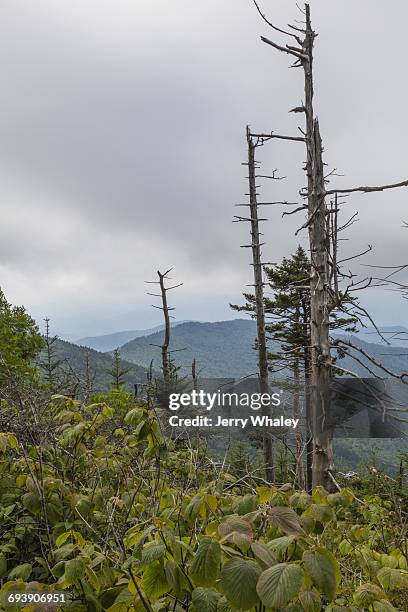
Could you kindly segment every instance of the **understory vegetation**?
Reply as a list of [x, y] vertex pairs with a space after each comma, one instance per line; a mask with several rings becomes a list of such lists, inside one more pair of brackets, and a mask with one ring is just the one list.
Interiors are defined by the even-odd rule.
[[[374, 481], [360, 482], [358, 491], [344, 488], [332, 495], [319, 486], [310, 495], [288, 483], [271, 487], [260, 477], [240, 473], [237, 458], [221, 467], [210, 459], [200, 443], [164, 439], [155, 412], [137, 402], [133, 396], [120, 389], [94, 396], [91, 405], [60, 395], [49, 396], [43, 391], [2, 401], [0, 447], [0, 488], [1, 504], [0, 567], [2, 582], [0, 606], [10, 610], [22, 609], [5, 603], [11, 592], [63, 590], [71, 597], [64, 610], [227, 612], [231, 610], [267, 611], [372, 610], [379, 612], [408, 609], [408, 547], [405, 512], [407, 493], [377, 471]], [[44, 609], [29, 604], [23, 610]]]

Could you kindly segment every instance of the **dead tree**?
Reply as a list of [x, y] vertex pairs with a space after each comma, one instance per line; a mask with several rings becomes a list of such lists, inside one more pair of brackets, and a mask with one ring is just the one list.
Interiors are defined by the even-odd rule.
[[[150, 284], [158, 284], [160, 288], [160, 294], [148, 293], [148, 295], [161, 298], [161, 306], [151, 305], [155, 308], [159, 309], [163, 312], [164, 322], [164, 336], [162, 344], [159, 348], [161, 348], [162, 364], [162, 371], [165, 384], [169, 382], [171, 374], [170, 350], [169, 350], [171, 331], [171, 326], [170, 321], [171, 317], [170, 312], [176, 309], [168, 305], [167, 292], [183, 285], [183, 282], [169, 287], [165, 285], [166, 280], [170, 280], [168, 274], [172, 271], [172, 267], [163, 273], [157, 271], [159, 279], [158, 281], [145, 281]], [[157, 346], [159, 345], [152, 344], [152, 346]]]
[[262, 13], [256, 0], [253, 1], [262, 18], [272, 29], [290, 39], [289, 43], [282, 45], [262, 36], [261, 41], [294, 58], [293, 67], [301, 67], [304, 75], [304, 101], [290, 112], [305, 114], [305, 129], [299, 128], [303, 137], [283, 136], [272, 133], [265, 135], [265, 139], [281, 139], [304, 142], [306, 147], [306, 162], [307, 190], [300, 193], [308, 202], [294, 211], [307, 209], [307, 220], [300, 229], [308, 229], [309, 245], [312, 268], [310, 281], [311, 301], [311, 358], [310, 389], [311, 421], [313, 436], [313, 486], [322, 485], [329, 489], [333, 489], [333, 460], [331, 442], [331, 435], [326, 426], [326, 422], [330, 409], [329, 383], [334, 371], [329, 332], [329, 322], [330, 312], [337, 304], [338, 285], [333, 289], [332, 284], [338, 282], [337, 267], [335, 275], [331, 274], [334, 262], [330, 259], [331, 245], [331, 231], [328, 217], [331, 213], [326, 204], [326, 196], [335, 195], [337, 210], [337, 194], [348, 194], [356, 192], [366, 193], [408, 186], [408, 181], [373, 187], [363, 187], [327, 190], [324, 173], [323, 152], [319, 123], [314, 114], [313, 52], [316, 35], [312, 28], [309, 5], [305, 4], [303, 27], [288, 25], [289, 31], [276, 26]]
[[[295, 455], [296, 459], [296, 479], [297, 483], [300, 488], [306, 488], [306, 483], [303, 456], [304, 448], [303, 437], [301, 429], [300, 427], [296, 429], [295, 439], [296, 441]], [[293, 380], [294, 384], [293, 409], [293, 414], [294, 418], [298, 418], [300, 420], [301, 416], [300, 411], [300, 361], [299, 356], [295, 353], [293, 364]], [[308, 459], [307, 454], [307, 442], [306, 445], [306, 459]], [[306, 472], [309, 466], [307, 461]], [[308, 435], [306, 430], [306, 440]]]
[[[251, 227], [251, 245], [242, 245], [243, 248], [251, 248], [255, 299], [255, 314], [257, 329], [257, 344], [260, 393], [269, 394], [268, 367], [268, 354], [265, 324], [263, 265], [262, 260], [260, 235], [259, 222], [266, 219], [259, 219], [256, 179], [257, 163], [255, 157], [255, 149], [262, 142], [252, 135], [247, 125], [246, 134], [248, 153], [248, 173], [249, 195], [249, 217], [235, 216], [235, 222], [248, 221]], [[263, 443], [266, 478], [267, 482], [274, 482], [273, 446], [271, 434], [264, 427], [263, 432]]]

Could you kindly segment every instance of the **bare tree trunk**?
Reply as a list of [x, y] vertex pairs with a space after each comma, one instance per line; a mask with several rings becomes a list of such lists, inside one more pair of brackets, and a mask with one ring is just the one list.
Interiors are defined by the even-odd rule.
[[[296, 479], [297, 483], [300, 488], [305, 488], [305, 479], [303, 461], [303, 438], [301, 428], [296, 428], [296, 447], [295, 451], [296, 461]], [[295, 357], [293, 368], [294, 393], [293, 398], [293, 418], [300, 418], [300, 377], [299, 358]]]
[[312, 420], [310, 394], [310, 367], [309, 350], [307, 349], [304, 356], [305, 378], [305, 417], [306, 425], [305, 429], [306, 435], [306, 483], [307, 491], [311, 491], [313, 484], [312, 472], [313, 452], [313, 443]]
[[331, 376], [331, 365], [329, 331], [329, 249], [326, 218], [325, 187], [322, 154], [322, 145], [318, 121], [314, 119], [313, 100], [313, 47], [315, 35], [311, 27], [310, 8], [306, 3], [306, 28], [303, 51], [306, 58], [303, 62], [305, 86], [306, 142], [307, 157], [306, 168], [308, 187], [308, 223], [311, 264], [311, 279], [310, 283], [311, 299], [311, 361], [310, 384], [310, 414], [313, 437], [313, 451], [312, 482], [313, 486], [322, 485], [329, 490], [334, 487], [329, 472], [333, 467], [333, 458], [331, 444], [331, 436], [326, 426], [326, 418], [330, 409], [329, 385]]
[[[248, 161], [251, 234], [252, 263], [253, 267], [256, 318], [257, 328], [257, 342], [259, 374], [260, 393], [269, 393], [268, 372], [268, 358], [265, 325], [263, 271], [261, 257], [261, 250], [256, 187], [256, 178], [255, 145], [250, 132], [249, 127], [247, 127]], [[266, 471], [266, 480], [269, 482], [274, 482], [273, 446], [271, 434], [264, 428], [263, 433], [263, 439], [264, 459]]]
[[311, 398], [313, 441], [313, 459], [312, 472], [313, 486], [322, 485], [328, 490], [333, 490], [333, 482], [330, 476], [330, 472], [333, 468], [333, 459], [331, 439], [331, 432], [328, 428], [328, 419], [330, 408], [331, 359], [329, 333], [329, 249], [326, 216], [325, 191], [321, 141], [318, 120], [315, 120], [313, 138], [314, 159], [313, 176], [313, 208], [310, 212], [313, 216], [313, 220], [309, 227], [309, 233], [311, 264], [311, 335], [312, 354], [311, 375]]
[[169, 310], [167, 300], [167, 289], [166, 291], [164, 280], [166, 276], [167, 272], [163, 274], [159, 271], [156, 271], [159, 277], [159, 281], [161, 293], [162, 303], [162, 307], [164, 318], [165, 326], [164, 333], [164, 337], [161, 349], [162, 355], [162, 363], [163, 377], [165, 382], [167, 382], [169, 377], [169, 361], [168, 350], [170, 342], [170, 321]]

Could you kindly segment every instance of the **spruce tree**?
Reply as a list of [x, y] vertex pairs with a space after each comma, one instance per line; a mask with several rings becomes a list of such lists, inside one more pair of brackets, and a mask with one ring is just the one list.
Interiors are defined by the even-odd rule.
[[[284, 257], [281, 263], [265, 268], [267, 289], [273, 293], [264, 297], [265, 313], [268, 322], [266, 328], [269, 339], [274, 341], [273, 349], [268, 352], [269, 366], [272, 372], [285, 374], [289, 371], [292, 377], [293, 407], [295, 419], [300, 415], [300, 395], [303, 388], [306, 413], [306, 446], [307, 482], [311, 484], [312, 443], [310, 421], [310, 406], [308, 388], [311, 359], [311, 312], [310, 287], [311, 263], [306, 251], [299, 245], [295, 253], [289, 257]], [[349, 294], [339, 291], [338, 307], [330, 313], [330, 331], [341, 330], [349, 332], [355, 331], [357, 319], [347, 314], [347, 308], [357, 300]], [[302, 457], [304, 443], [300, 429], [296, 436], [297, 476], [298, 484], [303, 486], [305, 482]], [[232, 306], [234, 310], [247, 312], [253, 315], [255, 311], [255, 297], [251, 294], [244, 294], [246, 304], [242, 306]]]
[[113, 360], [112, 367], [106, 370], [111, 378], [111, 387], [118, 391], [122, 389], [125, 383], [125, 378], [126, 374], [130, 371], [130, 368], [125, 368], [122, 366], [122, 362], [119, 349], [115, 349], [113, 353]]
[[44, 373], [44, 379], [46, 387], [52, 392], [56, 392], [60, 390], [62, 381], [60, 379], [60, 368], [64, 360], [58, 358], [56, 352], [56, 343], [58, 339], [57, 335], [51, 336], [50, 331], [50, 318], [45, 318], [45, 333], [44, 337], [45, 347], [40, 360], [40, 366]]

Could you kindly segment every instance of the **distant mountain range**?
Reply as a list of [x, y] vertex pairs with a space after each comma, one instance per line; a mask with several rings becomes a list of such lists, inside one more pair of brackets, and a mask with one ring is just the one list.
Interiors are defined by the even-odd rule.
[[[175, 363], [180, 366], [183, 374], [190, 374], [192, 360], [196, 359], [198, 376], [211, 377], [222, 378], [226, 377], [239, 378], [257, 373], [257, 355], [255, 349], [256, 325], [252, 319], [235, 319], [221, 322], [181, 322], [173, 327], [170, 346]], [[91, 370], [95, 372], [95, 383], [98, 389], [104, 390], [109, 387], [110, 378], [107, 372], [112, 363], [112, 351], [119, 345], [124, 367], [131, 368], [126, 377], [128, 387], [132, 389], [135, 382], [144, 382], [146, 378], [146, 370], [152, 360], [154, 369], [159, 373], [161, 362], [160, 346], [163, 338], [162, 325], [148, 330], [134, 330], [90, 338], [83, 338], [77, 342], [83, 346], [58, 339], [57, 348], [58, 356], [67, 361], [72, 369], [80, 373], [85, 371], [87, 353], [89, 357]], [[382, 332], [389, 340], [392, 345], [380, 344], [381, 340], [373, 329], [364, 330], [357, 335], [347, 337], [355, 345], [394, 372], [408, 371], [408, 345], [403, 345], [405, 334], [408, 339], [408, 329], [402, 327], [382, 328]], [[362, 376], [370, 376], [360, 362], [369, 364], [369, 359], [354, 351], [357, 360], [347, 356], [338, 361], [338, 366]], [[371, 364], [370, 367], [375, 374], [385, 376], [379, 368]], [[277, 349], [276, 345], [270, 342], [270, 349]], [[402, 346], [394, 345], [398, 341]]]
[[[401, 326], [385, 326], [378, 328], [382, 335], [389, 343], [392, 346], [408, 347], [408, 328]], [[366, 342], [370, 343], [386, 345], [386, 344], [374, 327], [369, 327], [361, 330], [355, 335]]]
[[[234, 377], [239, 378], [255, 373], [257, 369], [257, 356], [254, 348], [256, 332], [256, 323], [248, 318], [212, 323], [189, 322], [181, 324], [172, 330], [171, 345], [174, 360], [185, 374], [190, 372], [192, 360], [196, 358], [198, 375], [209, 377]], [[364, 338], [375, 338], [370, 329], [366, 332], [346, 338], [394, 372], [408, 371], [408, 347], [392, 346], [367, 342]], [[152, 360], [157, 370], [160, 366], [160, 347], [163, 337], [163, 331], [158, 331], [152, 334], [136, 338], [119, 348], [123, 359], [148, 367]], [[339, 366], [362, 376], [371, 376], [359, 361], [369, 364], [369, 360], [356, 351], [352, 352], [359, 360], [347, 356], [338, 361]], [[403, 337], [404, 328], [393, 329], [385, 328], [384, 331], [389, 339], [398, 332], [398, 337]], [[379, 368], [370, 365], [373, 372], [383, 376]], [[277, 350], [277, 345], [271, 342], [270, 349]]]
[[[140, 330], [128, 330], [97, 336], [81, 338], [75, 341], [75, 344], [93, 349], [97, 351], [106, 352], [112, 351], [137, 338], [150, 335], [163, 329], [164, 325], [159, 325], [148, 329]], [[183, 321], [173, 323], [174, 327], [185, 322]]]

